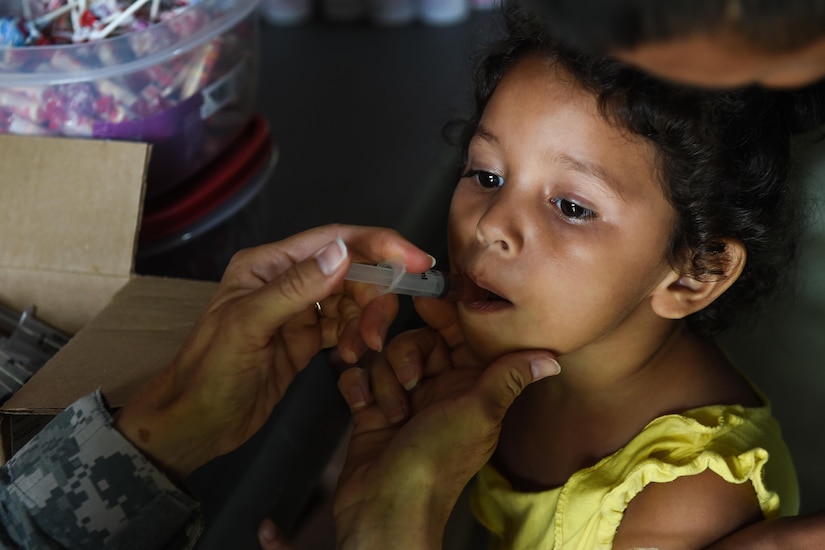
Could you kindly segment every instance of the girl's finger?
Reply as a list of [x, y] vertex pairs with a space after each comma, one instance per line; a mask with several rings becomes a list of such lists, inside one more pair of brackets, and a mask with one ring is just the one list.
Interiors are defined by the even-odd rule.
[[344, 370], [338, 378], [338, 388], [353, 413], [364, 408], [373, 402], [373, 398], [370, 391], [369, 384], [369, 375], [365, 369], [358, 367], [351, 367]]
[[368, 357], [370, 361], [369, 367], [370, 387], [374, 398], [376, 402], [388, 421], [395, 424], [405, 419], [409, 414], [410, 408], [405, 389], [399, 382], [385, 355], [371, 352]]

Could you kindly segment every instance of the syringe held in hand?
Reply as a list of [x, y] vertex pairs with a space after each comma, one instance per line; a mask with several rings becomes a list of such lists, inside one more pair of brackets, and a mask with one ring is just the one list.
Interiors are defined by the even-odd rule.
[[352, 264], [345, 278], [347, 280], [372, 284], [382, 288], [385, 293], [389, 293], [436, 298], [462, 302], [469, 302], [485, 300], [489, 293], [476, 285], [468, 278], [462, 275], [433, 270], [418, 274], [407, 273], [403, 265], [388, 262], [377, 266], [361, 264]]

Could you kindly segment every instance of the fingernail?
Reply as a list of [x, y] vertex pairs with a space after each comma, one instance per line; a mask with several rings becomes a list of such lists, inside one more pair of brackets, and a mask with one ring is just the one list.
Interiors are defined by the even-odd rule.
[[326, 275], [329, 275], [337, 270], [347, 257], [347, 249], [345, 243], [340, 238], [336, 238], [335, 240], [324, 247], [315, 254], [315, 258], [321, 271]]
[[388, 420], [394, 424], [400, 422], [406, 418], [407, 414], [405, 403], [395, 398], [390, 398], [388, 405]]
[[367, 397], [366, 392], [363, 387], [358, 386], [353, 388], [349, 390], [350, 404], [353, 409], [361, 409], [367, 405]]
[[531, 360], [531, 370], [534, 381], [542, 379], [546, 377], [556, 375], [561, 372], [561, 366], [556, 360], [547, 358], [535, 358]]
[[437, 261], [435, 257], [431, 255], [428, 254], [428, 256], [431, 260], [431, 264], [430, 267], [431, 269], [435, 267]]
[[383, 345], [386, 340], [386, 336], [390, 325], [387, 323], [381, 323], [378, 329], [377, 350], [379, 353], [383, 351]]
[[341, 358], [348, 364], [354, 364], [358, 362], [359, 356], [353, 349], [350, 348], [345, 350], [341, 350], [340, 353]]
[[418, 370], [414, 364], [409, 362], [405, 362], [399, 365], [397, 375], [399, 380], [407, 391], [413, 390], [418, 383]]

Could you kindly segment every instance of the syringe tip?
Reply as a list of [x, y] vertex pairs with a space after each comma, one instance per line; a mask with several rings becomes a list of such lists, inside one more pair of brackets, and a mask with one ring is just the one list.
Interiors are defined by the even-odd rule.
[[449, 278], [450, 284], [450, 288], [448, 293], [442, 298], [448, 300], [465, 303], [481, 301], [488, 299], [490, 292], [478, 286], [468, 276], [451, 273], [444, 274]]

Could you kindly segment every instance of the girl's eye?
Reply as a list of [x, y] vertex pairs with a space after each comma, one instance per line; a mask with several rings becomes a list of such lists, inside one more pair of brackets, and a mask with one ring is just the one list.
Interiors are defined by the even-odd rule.
[[551, 202], [556, 205], [562, 215], [574, 221], [584, 221], [592, 219], [597, 216], [596, 212], [569, 200], [561, 198], [554, 198]]
[[497, 188], [504, 185], [504, 179], [503, 177], [493, 173], [479, 170], [471, 170], [464, 174], [464, 177], [470, 177], [475, 178], [478, 183], [483, 187], [488, 188]]

